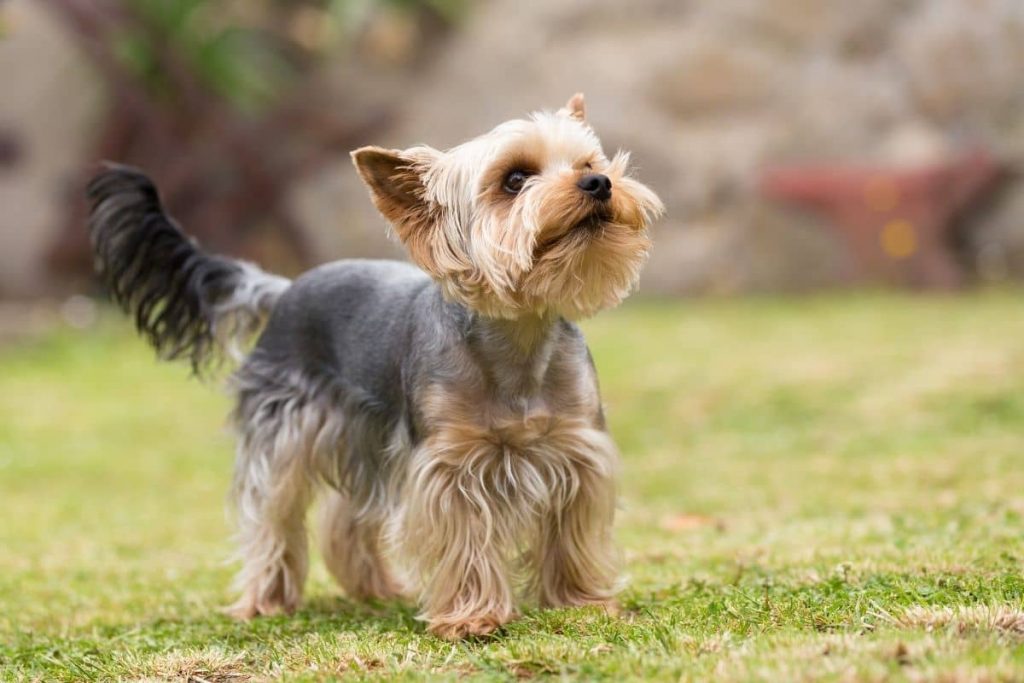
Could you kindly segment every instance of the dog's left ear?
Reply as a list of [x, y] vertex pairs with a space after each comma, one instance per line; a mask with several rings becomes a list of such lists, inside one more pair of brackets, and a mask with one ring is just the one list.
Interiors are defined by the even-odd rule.
[[571, 97], [563, 108], [559, 112], [559, 113], [584, 123], [586, 119], [585, 110], [585, 103], [583, 93], [576, 93]]

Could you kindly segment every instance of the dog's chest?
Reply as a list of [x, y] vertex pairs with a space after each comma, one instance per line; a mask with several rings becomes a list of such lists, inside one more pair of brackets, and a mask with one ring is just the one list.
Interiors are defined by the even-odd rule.
[[594, 418], [597, 397], [556, 401], [540, 394], [512, 405], [488, 396], [438, 386], [424, 396], [423, 403], [427, 408], [425, 423], [429, 431], [421, 446], [420, 456], [446, 471], [463, 486], [488, 491], [499, 499], [518, 506], [525, 505], [538, 510], [567, 504], [578, 492], [582, 475], [589, 471], [612, 471], [616, 459], [614, 446]]

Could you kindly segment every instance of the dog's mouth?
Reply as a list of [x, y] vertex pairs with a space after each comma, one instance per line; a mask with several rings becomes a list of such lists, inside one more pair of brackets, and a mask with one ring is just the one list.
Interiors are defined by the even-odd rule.
[[590, 213], [572, 225], [569, 229], [564, 231], [538, 243], [534, 250], [535, 259], [550, 251], [560, 244], [570, 240], [578, 240], [582, 243], [586, 243], [591, 239], [599, 235], [606, 223], [610, 220], [611, 216], [607, 210], [600, 209]]

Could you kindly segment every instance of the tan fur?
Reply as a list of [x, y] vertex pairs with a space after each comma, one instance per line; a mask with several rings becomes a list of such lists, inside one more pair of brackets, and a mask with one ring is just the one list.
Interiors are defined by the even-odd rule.
[[611, 539], [617, 454], [610, 437], [594, 422], [592, 402], [585, 396], [573, 397], [566, 386], [562, 410], [554, 411], [541, 406], [525, 415], [489, 403], [484, 396], [458, 388], [433, 386], [419, 400], [431, 432], [415, 452], [392, 528], [392, 540], [400, 556], [412, 561], [411, 574], [420, 585], [423, 614], [433, 632], [449, 638], [488, 632], [515, 617], [515, 584], [526, 584], [528, 595], [548, 606], [607, 602], [615, 592], [618, 561]]

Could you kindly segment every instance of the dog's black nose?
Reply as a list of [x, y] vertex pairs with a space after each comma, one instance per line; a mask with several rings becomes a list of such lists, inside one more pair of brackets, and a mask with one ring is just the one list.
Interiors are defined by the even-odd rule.
[[600, 174], [588, 174], [583, 176], [578, 180], [577, 185], [581, 190], [592, 196], [596, 199], [602, 201], [608, 200], [611, 196], [612, 185], [610, 180], [606, 175]]

